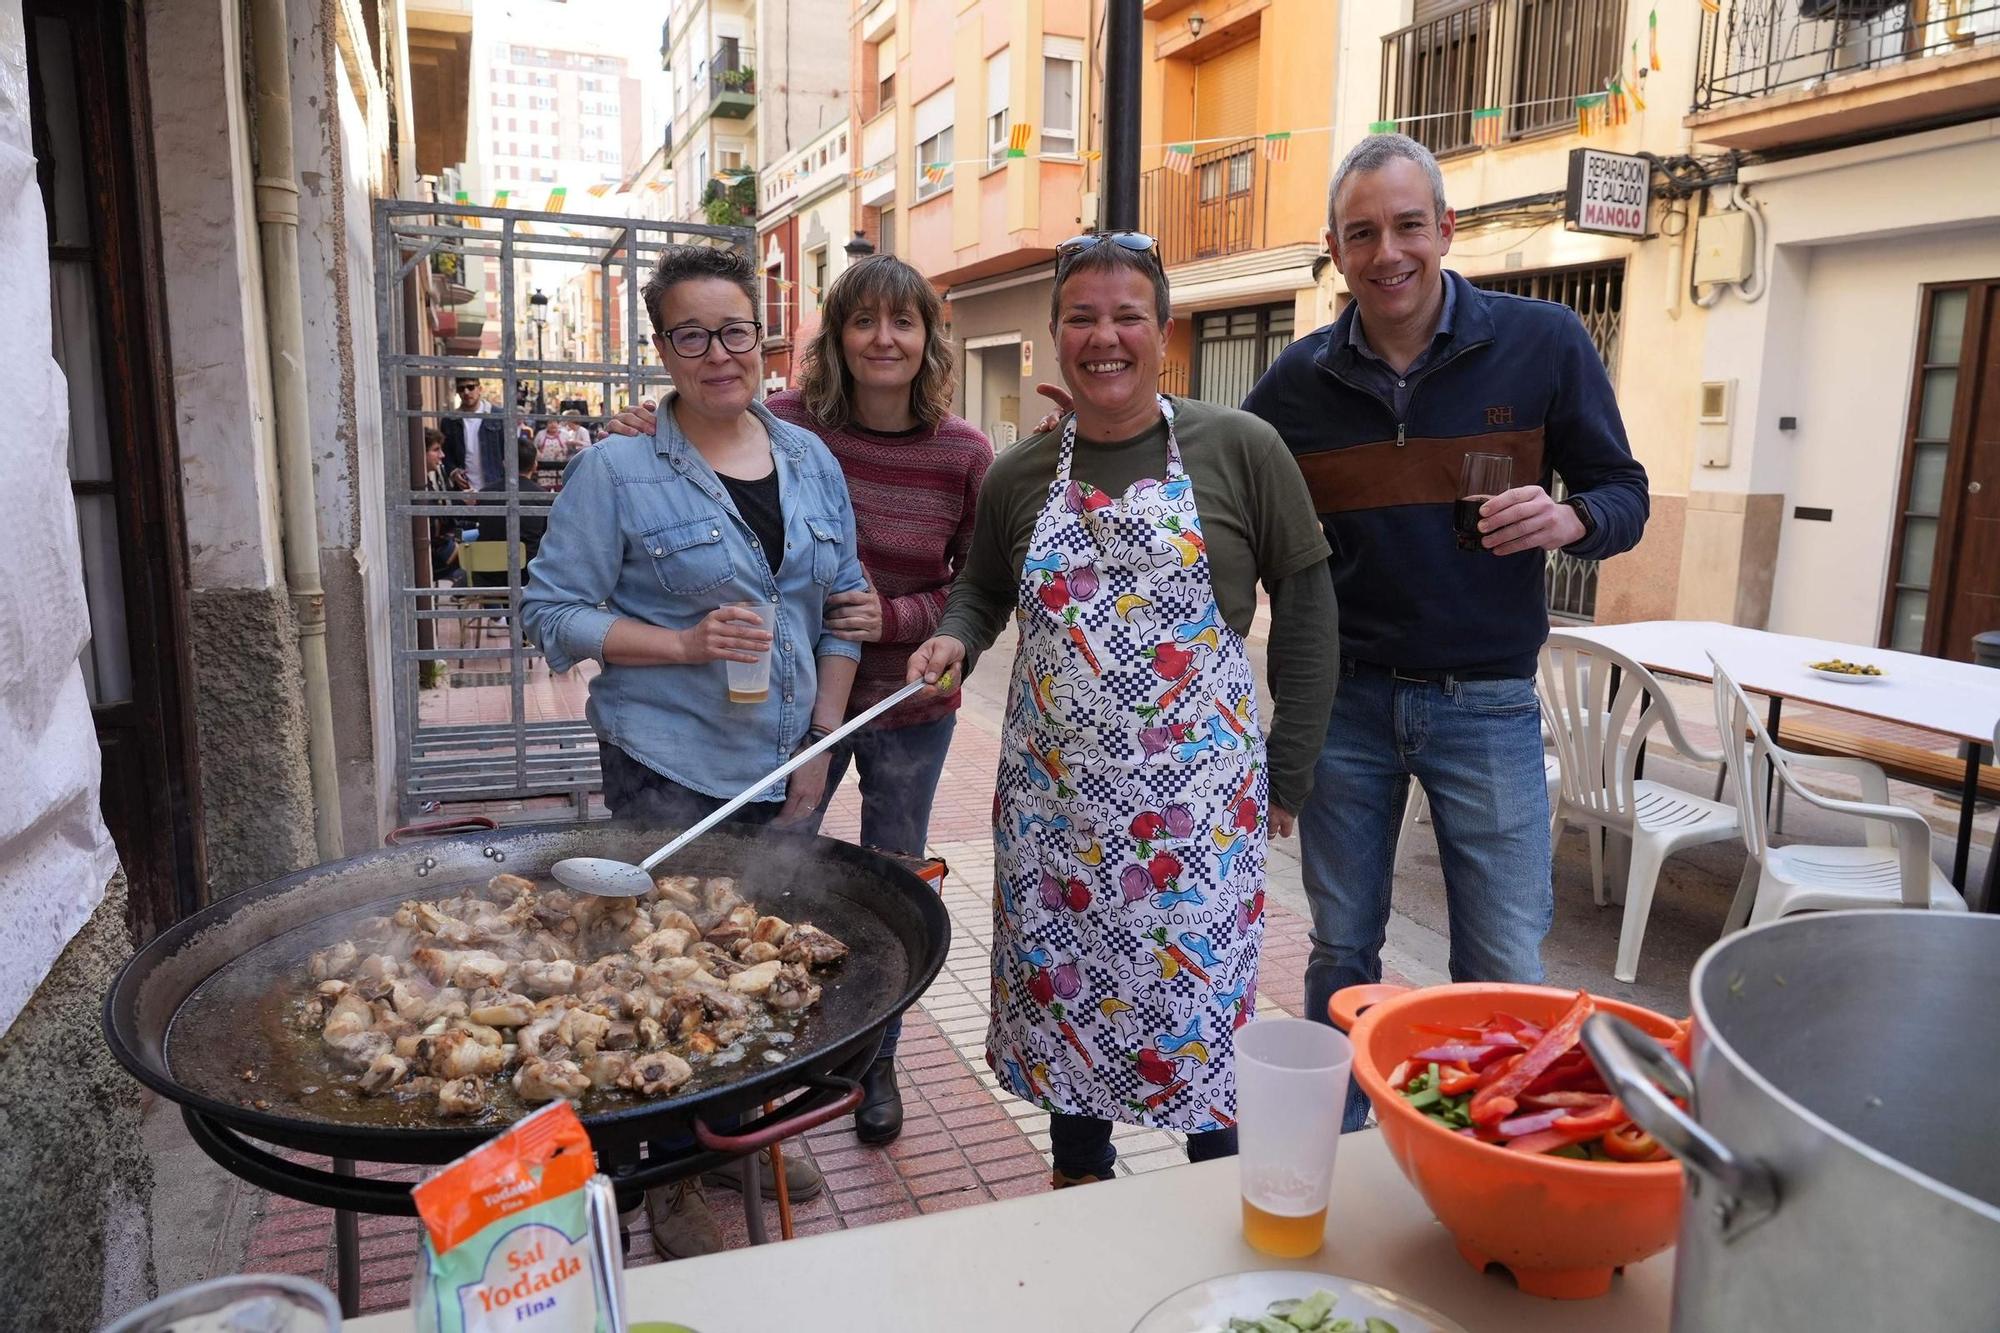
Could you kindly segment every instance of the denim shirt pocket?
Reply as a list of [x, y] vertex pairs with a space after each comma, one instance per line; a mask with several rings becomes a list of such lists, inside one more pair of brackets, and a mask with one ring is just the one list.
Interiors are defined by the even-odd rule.
[[811, 574], [814, 582], [823, 587], [831, 588], [837, 579], [840, 565], [841, 525], [833, 519], [809, 516], [806, 521], [812, 538]]
[[645, 532], [639, 540], [652, 559], [657, 577], [668, 592], [682, 596], [699, 595], [730, 580], [733, 569], [723, 529], [724, 520], [715, 515], [668, 524]]

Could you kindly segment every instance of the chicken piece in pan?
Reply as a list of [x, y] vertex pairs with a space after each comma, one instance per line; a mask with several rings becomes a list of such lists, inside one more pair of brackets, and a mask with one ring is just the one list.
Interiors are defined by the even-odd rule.
[[792, 927], [778, 955], [785, 962], [802, 964], [811, 968], [823, 968], [844, 958], [848, 951], [846, 944], [808, 922], [800, 922]]
[[652, 1096], [662, 1096], [670, 1093], [690, 1079], [693, 1074], [692, 1067], [682, 1058], [668, 1051], [659, 1051], [643, 1055], [631, 1061], [625, 1071], [617, 1080], [620, 1087]]
[[524, 1101], [543, 1102], [579, 1097], [592, 1086], [590, 1079], [574, 1061], [567, 1059], [550, 1060], [530, 1057], [515, 1073], [513, 1083], [514, 1090]]

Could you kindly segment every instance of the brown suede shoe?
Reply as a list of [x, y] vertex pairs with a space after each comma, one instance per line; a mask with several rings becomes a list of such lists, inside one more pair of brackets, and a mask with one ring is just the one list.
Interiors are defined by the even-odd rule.
[[700, 1190], [692, 1181], [684, 1180], [649, 1189], [645, 1195], [655, 1253], [663, 1260], [687, 1258], [718, 1252], [724, 1248], [724, 1240], [717, 1222], [707, 1205]]
[[1051, 1188], [1057, 1190], [1094, 1183], [1108, 1182], [1115, 1179], [1115, 1173], [1098, 1174], [1094, 1173], [1084, 1173], [1073, 1176], [1054, 1169], [1051, 1174]]
[[[808, 1154], [801, 1140], [793, 1139], [783, 1145], [786, 1184], [789, 1200], [796, 1204], [816, 1197], [824, 1190], [824, 1179]], [[740, 1194], [743, 1188], [744, 1158], [738, 1158], [702, 1175], [701, 1182], [735, 1190]], [[777, 1198], [777, 1187], [767, 1152], [762, 1155], [759, 1174], [760, 1192], [763, 1198], [773, 1200]]]

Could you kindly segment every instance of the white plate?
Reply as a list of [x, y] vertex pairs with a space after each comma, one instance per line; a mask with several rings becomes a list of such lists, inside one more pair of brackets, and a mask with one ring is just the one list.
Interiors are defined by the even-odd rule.
[[1808, 665], [1807, 669], [1817, 676], [1836, 682], [1849, 684], [1862, 683], [1878, 683], [1889, 679], [1886, 674], [1876, 675], [1850, 674], [1825, 670]]
[[1393, 1324], [1400, 1333], [1467, 1333], [1461, 1325], [1416, 1302], [1388, 1290], [1331, 1274], [1290, 1270], [1268, 1270], [1222, 1275], [1175, 1292], [1145, 1315], [1131, 1333], [1218, 1333], [1232, 1317], [1252, 1317], [1265, 1313], [1273, 1301], [1304, 1298], [1321, 1289], [1333, 1291], [1339, 1298], [1333, 1309], [1335, 1315], [1361, 1322], [1371, 1315]]

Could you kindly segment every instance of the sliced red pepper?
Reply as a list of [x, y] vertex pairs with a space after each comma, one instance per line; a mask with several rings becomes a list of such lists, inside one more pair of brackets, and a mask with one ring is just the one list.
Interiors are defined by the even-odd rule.
[[1690, 1017], [1677, 1023], [1677, 1032], [1668, 1045], [1669, 1052], [1686, 1067], [1692, 1068], [1692, 1039], [1694, 1020]]
[[1559, 1090], [1606, 1091], [1600, 1076], [1585, 1051], [1579, 1048], [1572, 1048], [1534, 1079], [1524, 1091], [1531, 1093]]
[[1503, 1013], [1494, 1015], [1493, 1023], [1510, 1031], [1530, 1042], [1537, 1040], [1544, 1034], [1544, 1028], [1515, 1016]]
[[1523, 1105], [1547, 1109], [1560, 1107], [1569, 1108], [1584, 1108], [1597, 1106], [1608, 1094], [1576, 1090], [1551, 1090], [1553, 1091], [1523, 1093], [1519, 1099]]
[[1601, 1131], [1566, 1129], [1559, 1123], [1551, 1128], [1508, 1140], [1504, 1146], [1510, 1150], [1527, 1153], [1546, 1153], [1565, 1146], [1587, 1142], [1600, 1136]]
[[1479, 1082], [1479, 1075], [1473, 1071], [1462, 1066], [1440, 1065], [1438, 1088], [1442, 1096], [1456, 1096], [1476, 1089]]
[[1601, 1142], [1608, 1156], [1620, 1161], [1639, 1162], [1650, 1160], [1663, 1153], [1654, 1137], [1629, 1120], [1606, 1134]]
[[1606, 1096], [1599, 1104], [1578, 1110], [1557, 1121], [1555, 1128], [1584, 1132], [1591, 1137], [1609, 1132], [1630, 1118], [1618, 1099]]
[[1580, 992], [1563, 1017], [1526, 1052], [1517, 1058], [1505, 1074], [1478, 1089], [1469, 1105], [1469, 1115], [1474, 1124], [1492, 1125], [1511, 1114], [1518, 1106], [1517, 1098], [1536, 1078], [1576, 1043], [1583, 1023], [1595, 1007], [1588, 992]]
[[1509, 1055], [1483, 1068], [1479, 1073], [1479, 1086], [1483, 1087], [1496, 1082], [1505, 1077], [1525, 1058], [1525, 1051]]

